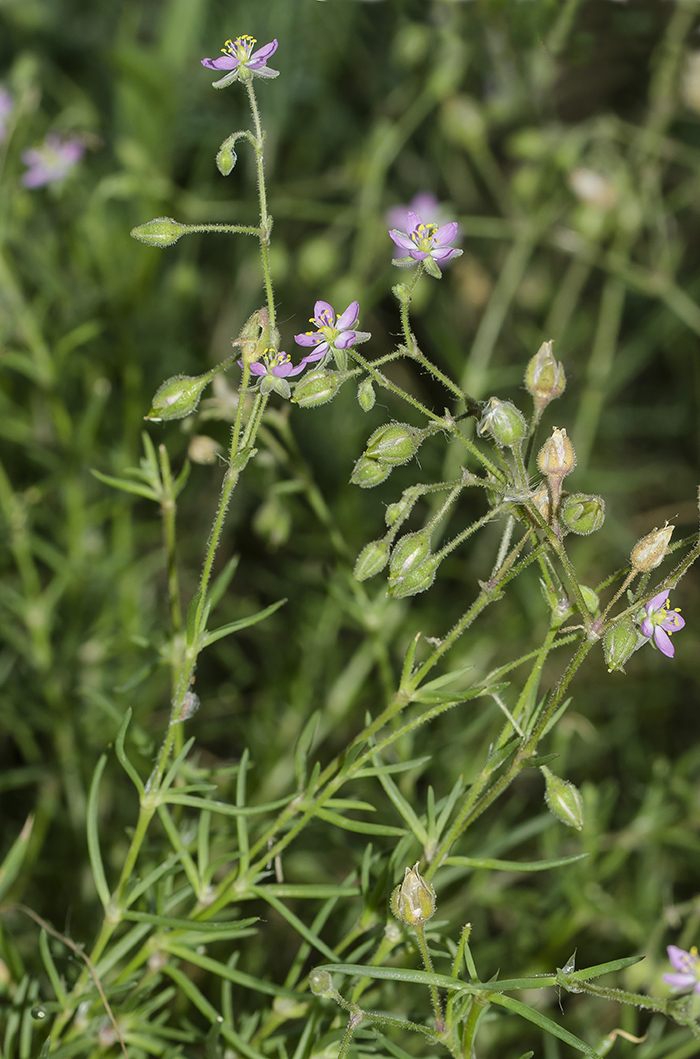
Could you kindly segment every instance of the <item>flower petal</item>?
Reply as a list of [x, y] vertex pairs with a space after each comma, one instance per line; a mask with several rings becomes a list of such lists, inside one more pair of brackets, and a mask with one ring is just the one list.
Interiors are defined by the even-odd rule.
[[322, 340], [323, 336], [318, 332], [306, 332], [294, 336], [296, 343], [302, 346], [317, 346]]
[[419, 225], [423, 223], [422, 220], [413, 210], [409, 209], [407, 213], [406, 227], [406, 231], [409, 236], [414, 232]]
[[648, 638], [652, 638], [654, 631], [654, 627], [653, 623], [650, 618], [651, 617], [646, 617], [642, 622], [641, 627], [641, 631], [644, 636]]
[[661, 626], [656, 626], [654, 630], [654, 641], [658, 649], [665, 655], [670, 658], [673, 658], [675, 653], [675, 649], [668, 634], [663, 629]]
[[674, 610], [672, 611], [668, 611], [665, 617], [658, 623], [661, 628], [668, 632], [674, 632], [681, 629], [686, 625], [685, 621], [678, 611]]
[[326, 341], [320, 343], [314, 351], [304, 357], [302, 363], [306, 364], [315, 362], [324, 358], [328, 352], [329, 348], [329, 343]]
[[435, 260], [439, 262], [448, 260], [458, 252], [453, 248], [445, 248], [436, 248], [430, 252], [430, 256]]
[[697, 988], [695, 975], [679, 973], [677, 974], [666, 974], [662, 975], [663, 981], [676, 988], [683, 989], [689, 988], [691, 986], [696, 985]]
[[669, 945], [667, 948], [667, 955], [672, 966], [676, 971], [686, 973], [692, 969], [697, 968], [700, 962], [699, 958], [675, 945]]
[[437, 229], [434, 238], [435, 243], [443, 245], [449, 243], [455, 239], [458, 231], [458, 226], [457, 222], [450, 222]]
[[658, 610], [664, 605], [670, 594], [669, 590], [667, 590], [657, 594], [644, 606], [649, 615]]
[[240, 59], [230, 54], [224, 54], [214, 59], [206, 58], [201, 60], [201, 64], [208, 68], [216, 70], [234, 70], [239, 64]]
[[336, 326], [338, 330], [343, 331], [348, 328], [352, 328], [359, 317], [359, 301], [353, 301], [341, 315], [336, 322]]
[[323, 300], [317, 300], [314, 306], [314, 321], [319, 327], [327, 325], [329, 321], [332, 326], [335, 322], [335, 312], [332, 306], [327, 302]]
[[352, 330], [348, 330], [343, 332], [335, 338], [333, 344], [336, 349], [347, 349], [355, 343], [356, 336], [356, 332]]
[[402, 249], [406, 251], [409, 251], [415, 247], [414, 243], [406, 234], [392, 228], [388, 233], [392, 240]]
[[252, 68], [255, 75], [263, 78], [271, 79], [275, 78], [279, 76], [279, 71], [278, 71], [266, 66], [256, 69]]
[[257, 60], [261, 60], [261, 65], [270, 57], [272, 56], [277, 49], [278, 45], [277, 39], [274, 40], [258, 49], [253, 53], [247, 65], [253, 67], [253, 63]]

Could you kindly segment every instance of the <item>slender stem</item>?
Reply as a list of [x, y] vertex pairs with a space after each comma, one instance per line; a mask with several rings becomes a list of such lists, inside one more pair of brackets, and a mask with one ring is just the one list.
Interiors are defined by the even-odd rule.
[[161, 507], [163, 522], [164, 540], [168, 569], [168, 586], [173, 633], [177, 635], [180, 631], [182, 622], [180, 593], [176, 557], [176, 501], [173, 492], [173, 482], [166, 448], [163, 444], [159, 448], [159, 462], [164, 489]]
[[[416, 923], [414, 929], [419, 949], [425, 970], [432, 974], [433, 970], [432, 960], [430, 954], [425, 935], [425, 928], [423, 923]], [[444, 1021], [442, 1007], [437, 987], [431, 983], [430, 988], [431, 999], [437, 1032], [442, 1034], [444, 1030]]]
[[256, 97], [251, 79], [245, 82], [254, 123], [256, 140], [255, 149], [258, 193], [260, 212], [260, 226], [259, 233], [260, 239], [262, 267], [268, 307], [270, 329], [273, 334], [276, 326], [275, 306], [270, 261], [270, 239], [273, 221], [268, 211], [264, 167], [264, 142], [265, 138], [261, 125]]

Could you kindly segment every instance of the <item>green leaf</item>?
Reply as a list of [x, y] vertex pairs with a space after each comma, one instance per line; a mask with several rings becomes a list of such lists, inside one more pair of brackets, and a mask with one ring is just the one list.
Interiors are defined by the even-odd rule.
[[130, 761], [125, 751], [124, 742], [127, 729], [131, 718], [132, 712], [131, 708], [128, 708], [121, 725], [115, 741], [115, 752], [120, 763], [131, 779], [140, 795], [144, 793], [144, 785], [137, 771]]
[[410, 830], [414, 835], [421, 846], [425, 847], [428, 837], [427, 832], [411, 805], [401, 792], [390, 776], [379, 774], [378, 778], [387, 795]]
[[475, 870], [484, 869], [525, 872], [534, 872], [547, 870], [567, 865], [588, 857], [590, 855], [586, 852], [570, 856], [538, 861], [522, 862], [489, 858], [473, 858], [461, 856], [449, 856], [443, 863], [471, 868]]
[[224, 568], [215, 579], [209, 592], [209, 601], [212, 611], [217, 606], [235, 574], [240, 558], [238, 555], [234, 555], [226, 564]]
[[27, 817], [18, 837], [14, 841], [0, 867], [0, 901], [4, 898], [19, 873], [30, 839], [34, 821], [34, 814], [30, 813]]
[[601, 1059], [598, 1053], [579, 1038], [550, 1019], [539, 1011], [511, 997], [498, 995], [489, 997], [490, 1001], [511, 1011], [532, 1022], [551, 1035], [556, 1037], [582, 1053], [591, 1059]]
[[315, 816], [342, 829], [361, 834], [379, 835], [401, 837], [406, 836], [406, 829], [387, 825], [383, 825], [350, 819], [325, 809], [318, 809]]
[[39, 946], [42, 960], [59, 1005], [64, 1010], [67, 1005], [67, 999], [63, 984], [50, 951], [48, 936], [46, 931], [43, 928], [40, 933]]
[[201, 644], [201, 650], [218, 640], [226, 636], [258, 623], [267, 618], [288, 601], [286, 599], [282, 599], [273, 604], [261, 611], [242, 619], [230, 623], [204, 635]]
[[291, 795], [273, 802], [260, 805], [240, 807], [223, 802], [182, 794], [177, 791], [168, 791], [161, 801], [166, 804], [178, 804], [230, 816], [251, 816], [263, 814], [287, 805], [297, 795]]
[[412, 672], [413, 663], [418, 644], [421, 636], [418, 632], [409, 645], [406, 653], [400, 681], [400, 688], [402, 691], [410, 679]]
[[87, 839], [89, 859], [90, 859], [95, 886], [103, 907], [107, 908], [111, 897], [104, 870], [99, 841], [99, 784], [107, 761], [107, 757], [104, 753], [100, 758], [94, 771], [89, 793], [87, 807]]
[[186, 633], [188, 646], [192, 645], [198, 636], [199, 630], [197, 627], [197, 614], [202, 594], [201, 588], [198, 588], [193, 597], [188, 607], [186, 622]]
[[91, 467], [91, 474], [100, 481], [116, 489], [152, 500], [157, 503], [160, 502], [158, 496], [150, 486], [128, 480], [107, 475]]

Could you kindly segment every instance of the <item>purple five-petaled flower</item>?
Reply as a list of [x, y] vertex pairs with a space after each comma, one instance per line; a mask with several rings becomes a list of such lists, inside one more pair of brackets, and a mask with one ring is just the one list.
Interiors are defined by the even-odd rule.
[[25, 187], [33, 189], [43, 185], [62, 182], [82, 156], [85, 149], [84, 144], [80, 139], [74, 138], [62, 139], [58, 134], [48, 134], [40, 147], [23, 150], [21, 157], [28, 168], [21, 180]]
[[695, 993], [700, 993], [700, 957], [697, 949], [694, 945], [689, 952], [673, 945], [669, 945], [667, 949], [669, 960], [676, 973], [664, 974], [662, 977], [665, 982], [678, 989], [686, 990], [692, 987]]
[[685, 623], [678, 609], [671, 611], [669, 607], [669, 591], [665, 590], [653, 597], [645, 606], [647, 616], [642, 620], [641, 631], [644, 636], [654, 640], [656, 647], [665, 655], [670, 658], [674, 657], [675, 649], [670, 639], [671, 634], [683, 628]]
[[458, 222], [450, 222], [439, 227], [434, 223], [425, 223], [413, 210], [407, 212], [406, 230], [405, 234], [397, 229], [389, 230], [389, 235], [397, 246], [415, 260], [420, 261], [431, 258], [439, 264], [462, 252], [458, 250], [447, 245], [456, 238], [458, 231]]
[[327, 301], [319, 300], [314, 305], [314, 316], [309, 320], [318, 329], [295, 335], [296, 344], [307, 347], [314, 347], [313, 352], [304, 357], [304, 363], [308, 363], [325, 360], [331, 352], [337, 359], [344, 360], [343, 355], [338, 359], [337, 351], [343, 351], [356, 344], [366, 341], [371, 337], [370, 333], [353, 330], [359, 318], [359, 301], [353, 301], [337, 319], [333, 308]]
[[231, 40], [227, 40], [222, 50], [223, 54], [215, 59], [206, 58], [201, 60], [202, 65], [210, 69], [229, 71], [224, 77], [213, 83], [213, 87], [222, 88], [235, 81], [248, 81], [254, 76], [266, 78], [276, 78], [280, 72], [270, 68], [265, 64], [278, 48], [278, 40], [274, 40], [253, 52], [257, 40], [251, 36], [243, 35]]
[[[251, 364], [250, 371], [252, 375], [260, 377], [260, 392], [265, 395], [274, 391], [287, 400], [291, 395], [291, 390], [286, 378], [300, 374], [306, 366], [305, 359], [295, 366], [286, 352], [268, 348], [262, 355], [261, 359]], [[239, 360], [239, 366], [243, 368], [243, 362]]]

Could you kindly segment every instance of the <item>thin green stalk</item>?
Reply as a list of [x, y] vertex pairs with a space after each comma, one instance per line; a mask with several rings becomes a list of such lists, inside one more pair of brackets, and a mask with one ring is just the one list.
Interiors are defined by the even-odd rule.
[[161, 508], [163, 523], [164, 541], [168, 570], [168, 590], [169, 594], [172, 628], [175, 635], [179, 634], [182, 624], [181, 605], [176, 556], [176, 502], [173, 492], [173, 480], [165, 446], [161, 445], [159, 449], [159, 460], [162, 480], [164, 488]]
[[264, 141], [265, 137], [262, 129], [256, 97], [251, 79], [245, 82], [254, 123], [256, 140], [255, 149], [258, 194], [260, 211], [260, 228], [259, 232], [261, 249], [261, 260], [268, 307], [270, 329], [273, 333], [276, 325], [275, 307], [270, 260], [270, 238], [273, 220], [268, 211], [264, 167]]

